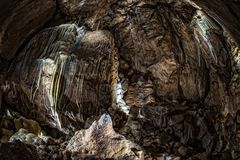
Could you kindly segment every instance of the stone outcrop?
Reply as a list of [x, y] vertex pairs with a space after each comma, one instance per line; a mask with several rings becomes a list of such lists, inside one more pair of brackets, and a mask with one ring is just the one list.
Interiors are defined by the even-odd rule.
[[[239, 138], [237, 116], [233, 117], [229, 115], [225, 117], [224, 116], [205, 107], [196, 105], [180, 105], [176, 103], [159, 103], [158, 105], [152, 106], [146, 106], [141, 109], [140, 116], [138, 110], [134, 109], [130, 110], [128, 119], [124, 127], [118, 132], [130, 140], [138, 144], [145, 149], [147, 153], [151, 153], [152, 157], [157, 156], [157, 153], [169, 153], [180, 156], [183, 159], [194, 158], [202, 160], [203, 159], [236, 159], [240, 156], [237, 154], [240, 150], [236, 147], [239, 142]], [[231, 155], [231, 151], [236, 155]]]
[[[219, 24], [206, 15], [203, 11], [199, 11], [188, 3], [161, 3], [145, 2], [139, 1], [131, 5], [132, 12], [137, 14], [128, 14], [130, 4], [118, 1], [120, 7], [114, 10], [112, 23], [120, 19], [122, 20], [114, 25], [112, 24], [113, 33], [118, 45], [119, 53], [129, 64], [135, 71], [139, 72], [143, 75], [147, 76], [152, 80], [155, 87], [155, 92], [157, 96], [166, 99], [194, 101], [201, 101], [208, 97], [212, 100], [206, 104], [218, 105], [220, 111], [224, 111], [224, 107], [228, 103], [225, 96], [226, 94], [227, 79], [231, 78], [231, 67], [230, 62], [229, 49], [225, 47], [224, 36], [223, 31]], [[210, 86], [216, 84], [223, 86], [218, 88], [219, 92], [216, 93], [216, 86]], [[158, 5], [158, 11], [153, 7]], [[134, 78], [129, 76], [129, 80]], [[137, 83], [137, 79], [132, 83]], [[218, 98], [217, 100], [213, 98]]]
[[71, 152], [71, 159], [79, 159], [88, 157], [88, 158], [111, 159], [133, 159], [144, 160], [144, 153], [141, 148], [141, 147], [128, 140], [123, 136], [117, 133], [113, 130], [112, 121], [110, 116], [104, 113], [99, 120], [94, 122], [90, 127], [86, 130], [77, 131], [74, 136], [70, 140], [66, 148], [66, 152]]
[[39, 125], [36, 121], [32, 120], [29, 120], [24, 117], [19, 117], [21, 118], [16, 118], [14, 119], [15, 129], [18, 130], [22, 128], [23, 128], [27, 130], [31, 133], [35, 134], [36, 135], [40, 135], [41, 133], [41, 129]]
[[[26, 130], [22, 128], [23, 129], [21, 129], [13, 135], [11, 137], [9, 140], [10, 143], [18, 143], [20, 140], [20, 142], [33, 147], [35, 148], [35, 153], [40, 157], [38, 158], [43, 160], [46, 159], [63, 159], [63, 153], [65, 146], [62, 139], [55, 139], [51, 137], [47, 136], [42, 136], [44, 135], [39, 136], [35, 135], [36, 134], [31, 133]], [[35, 159], [34, 157], [31, 159]]]

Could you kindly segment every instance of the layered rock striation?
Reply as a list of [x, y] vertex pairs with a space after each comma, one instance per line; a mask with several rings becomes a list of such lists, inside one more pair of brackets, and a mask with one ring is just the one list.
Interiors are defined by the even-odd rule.
[[[17, 140], [36, 147], [40, 159], [83, 159], [159, 159], [163, 158], [180, 159], [240, 159], [239, 140], [239, 105], [240, 101], [239, 68], [239, 43], [239, 1], [235, 0], [226, 1], [186, 0], [124, 0], [120, 1], [112, 0], [62, 0], [41, 2], [28, 0], [20, 1], [13, 2], [1, 1], [0, 5], [2, 16], [0, 20], [0, 80], [1, 142], [9, 141], [13, 143]], [[41, 132], [45, 132], [59, 140], [45, 141]]]

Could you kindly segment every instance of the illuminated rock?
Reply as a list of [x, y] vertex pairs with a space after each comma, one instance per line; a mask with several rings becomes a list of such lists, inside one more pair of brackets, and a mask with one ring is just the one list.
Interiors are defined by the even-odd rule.
[[75, 133], [75, 134], [70, 140], [66, 148], [66, 151], [71, 153], [71, 158], [74, 159], [78, 159], [90, 157], [92, 158], [109, 159], [107, 158], [118, 159], [134, 159], [143, 160], [144, 158], [144, 153], [140, 147], [132, 142], [128, 140], [123, 136], [115, 132], [112, 127], [112, 122], [111, 117], [107, 114], [103, 114], [99, 120], [94, 122], [89, 128], [85, 130], [81, 130]]
[[16, 107], [14, 108], [27, 117], [36, 119], [42, 124], [57, 128], [65, 132], [79, 129], [83, 127], [87, 118], [99, 114], [111, 106], [114, 100], [115, 81], [115, 77], [117, 69], [117, 64], [113, 40], [110, 33], [106, 31], [96, 31], [90, 32], [81, 27], [80, 28], [73, 24], [67, 24], [47, 29], [41, 32], [34, 37], [24, 49], [18, 57], [18, 64], [15, 68], [11, 78], [10, 89], [7, 94], [8, 102], [12, 105], [20, 104], [25, 107]]

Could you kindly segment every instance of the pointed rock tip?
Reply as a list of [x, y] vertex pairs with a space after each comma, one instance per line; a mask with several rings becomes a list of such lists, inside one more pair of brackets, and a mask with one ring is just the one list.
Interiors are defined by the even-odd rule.
[[107, 124], [107, 125], [111, 124], [112, 126], [112, 120], [109, 114], [105, 113], [100, 117], [100, 118], [98, 122], [99, 125], [103, 125]]

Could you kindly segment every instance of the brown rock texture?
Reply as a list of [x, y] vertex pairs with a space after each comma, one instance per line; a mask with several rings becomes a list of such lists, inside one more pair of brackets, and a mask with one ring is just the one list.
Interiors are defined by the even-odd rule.
[[[36, 35], [22, 51], [16, 61], [18, 61], [11, 78], [10, 89], [7, 94], [7, 98], [10, 104], [23, 114], [36, 119], [42, 123], [59, 129], [63, 131], [75, 131], [83, 127], [87, 118], [99, 114], [111, 106], [113, 99], [112, 92], [114, 84], [114, 71], [116, 64], [114, 42], [110, 34], [106, 31], [95, 31], [91, 32], [72, 24], [64, 24], [66, 25], [57, 26], [43, 31]], [[28, 107], [15, 107], [15, 105], [22, 105]]]
[[53, 15], [55, 11], [56, 7], [55, 3], [51, 0], [47, 0], [43, 2], [36, 0], [14, 0], [10, 2], [8, 0], [4, 0], [0, 2], [0, 9], [1, 7], [0, 14], [1, 15], [0, 22], [0, 57], [6, 60], [10, 60], [15, 57], [16, 53], [19, 48], [29, 36], [39, 30]]
[[2, 160], [20, 160], [18, 159], [27, 160], [33, 160], [31, 159], [39, 160], [38, 153], [37, 155], [36, 148], [34, 146], [28, 145], [20, 142], [16, 142], [14, 143], [1, 143], [0, 146], [0, 155]]
[[240, 14], [238, 10], [240, 6], [240, 1], [238, 0], [214, 0], [209, 3], [209, 1], [205, 0], [193, 0], [193, 2], [194, 2], [205, 11], [212, 17], [222, 25], [225, 29], [229, 31], [230, 33], [238, 43], [239, 45], [240, 41], [240, 31], [239, 33], [240, 24], [238, 20], [240, 18]]
[[[239, 0], [119, 0], [61, 0], [41, 2], [28, 0], [9, 2], [3, 0], [0, 4], [0, 13], [4, 15], [0, 19], [0, 137], [2, 142], [19, 140], [36, 146], [41, 159], [45, 157], [65, 159], [174, 159], [199, 160], [208, 159], [240, 159], [239, 138], [240, 113], [239, 109], [240, 99], [240, 46], [240, 23]], [[56, 143], [35, 143], [35, 141], [42, 141], [41, 134], [45, 132], [63, 141]], [[32, 124], [30, 119], [37, 121]]]
[[112, 121], [110, 116], [106, 114], [103, 114], [99, 120], [94, 122], [93, 123], [90, 127], [86, 130], [77, 131], [74, 136], [70, 139], [66, 148], [67, 152], [71, 152], [71, 158], [74, 159], [80, 159], [86, 157], [96, 158], [103, 159], [134, 159], [143, 160], [144, 158], [144, 153], [141, 148], [141, 147], [128, 140], [123, 136], [115, 132], [112, 125]]
[[[51, 137], [47, 136], [36, 136], [35, 134], [31, 133], [26, 130], [22, 128], [23, 129], [18, 130], [14, 135], [13, 134], [9, 140], [10, 143], [19, 143], [19, 141], [27, 145], [27, 146], [31, 146], [36, 150], [34, 150], [37, 156], [35, 157], [37, 158], [33, 157], [31, 158], [36, 160], [39, 155], [39, 159], [63, 159], [63, 152], [65, 147], [62, 140], [60, 139], [55, 139]], [[20, 156], [19, 159], [21, 159]]]

